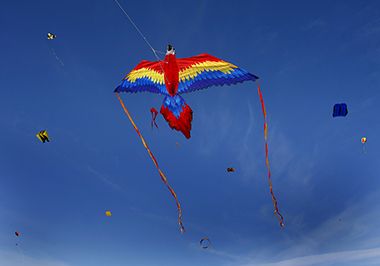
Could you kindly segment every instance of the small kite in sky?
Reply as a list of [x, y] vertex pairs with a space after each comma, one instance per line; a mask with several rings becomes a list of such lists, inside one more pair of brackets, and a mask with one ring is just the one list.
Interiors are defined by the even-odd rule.
[[210, 247], [211, 243], [210, 239], [207, 237], [205, 237], [201, 239], [200, 242], [200, 247], [204, 249], [206, 249]]
[[[120, 92], [127, 92], [131, 93], [142, 92], [149, 92], [165, 95], [160, 112], [168, 123], [171, 128], [181, 132], [188, 139], [190, 138], [191, 124], [193, 117], [193, 112], [189, 105], [184, 100], [181, 95], [214, 86], [232, 85], [248, 81], [256, 81], [258, 77], [235, 65], [206, 53], [186, 58], [176, 58], [176, 53], [174, 47], [169, 44], [167, 50], [164, 60], [154, 61], [143, 60], [130, 72], [125, 76], [121, 83], [114, 91], [122, 107], [140, 138], [149, 155], [153, 161], [163, 181], [176, 201], [178, 213], [178, 221], [181, 232], [185, 229], [182, 224], [182, 210], [176, 194], [169, 184], [166, 177], [158, 166], [157, 161], [137, 127], [119, 95]], [[272, 187], [271, 174], [269, 165], [268, 144], [268, 130], [267, 117], [263, 98], [260, 87], [258, 85], [258, 92], [261, 104], [264, 121], [265, 154], [269, 185], [271, 195], [276, 217], [278, 218], [281, 227], [284, 227], [283, 218], [279, 211]]]
[[50, 142], [50, 140], [48, 134], [46, 130], [41, 130], [40, 132], [36, 134], [37, 138], [42, 142], [44, 143], [47, 142], [45, 141]]
[[[20, 237], [21, 233], [19, 231], [15, 231], [15, 235], [17, 238]], [[19, 246], [19, 242], [18, 244], [19, 239], [18, 239], [15, 245], [18, 246]]]
[[57, 36], [54, 34], [49, 32], [48, 34], [47, 32], [47, 39], [50, 40], [54, 40]]
[[341, 116], [343, 117], [347, 116], [348, 112], [347, 105], [345, 103], [341, 103], [339, 104], [335, 104], [333, 110], [333, 117], [337, 117]]
[[229, 167], [228, 169], [227, 167], [227, 172], [235, 172], [235, 168], [231, 167]]
[[56, 60], [60, 63], [62, 67], [64, 67], [64, 63], [57, 54], [53, 46], [50, 42], [51, 41], [55, 39], [56, 39], [57, 35], [54, 34], [50, 32], [48, 32], [47, 35], [48, 45], [50, 49], [51, 54], [55, 57]]
[[367, 138], [366, 137], [362, 137], [361, 140], [362, 145], [363, 143], [362, 147], [363, 153], [366, 153], [366, 147], [365, 147], [367, 142]]

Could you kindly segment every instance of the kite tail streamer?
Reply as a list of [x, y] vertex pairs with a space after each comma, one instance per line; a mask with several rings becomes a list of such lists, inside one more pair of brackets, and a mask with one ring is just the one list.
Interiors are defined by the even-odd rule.
[[270, 164], [269, 165], [268, 146], [268, 127], [266, 111], [263, 97], [260, 88], [259, 84], [258, 87], [258, 92], [260, 99], [262, 110], [262, 111], [264, 118], [264, 129], [265, 149], [265, 160], [268, 173], [268, 179], [270, 191], [274, 208], [274, 213], [279, 221], [280, 227], [284, 227], [284, 221], [283, 217], [279, 211], [278, 206], [277, 200], [274, 194], [273, 189], [271, 177]]
[[151, 108], [150, 112], [151, 111], [152, 118], [151, 123], [152, 130], [153, 128], [153, 124], [158, 130], [158, 124], [157, 126], [156, 120], [158, 113], [158, 112], [155, 108]]
[[144, 138], [140, 132], [138, 128], [134, 122], [128, 110], [127, 109], [118, 93], [116, 93], [116, 95], [125, 113], [128, 117], [130, 121], [141, 140], [149, 155], [156, 167], [163, 182], [166, 186], [175, 200], [178, 212], [178, 223], [182, 234], [185, 230], [185, 229], [182, 222], [182, 211], [180, 203], [176, 194], [172, 187], [170, 185], [165, 175], [161, 170], [156, 159], [147, 144]]

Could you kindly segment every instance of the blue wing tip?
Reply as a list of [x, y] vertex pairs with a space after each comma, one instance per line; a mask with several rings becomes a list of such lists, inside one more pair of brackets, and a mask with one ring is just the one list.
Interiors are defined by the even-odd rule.
[[259, 77], [253, 74], [249, 73], [250, 75], [253, 79], [254, 80], [259, 79]]
[[118, 93], [121, 92], [121, 86], [117, 86], [119, 87], [115, 88], [114, 93]]

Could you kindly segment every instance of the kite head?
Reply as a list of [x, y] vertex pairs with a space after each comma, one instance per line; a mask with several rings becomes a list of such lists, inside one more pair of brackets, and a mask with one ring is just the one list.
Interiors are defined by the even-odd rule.
[[166, 55], [172, 54], [175, 55], [175, 51], [174, 47], [170, 44], [168, 44], [167, 49]]

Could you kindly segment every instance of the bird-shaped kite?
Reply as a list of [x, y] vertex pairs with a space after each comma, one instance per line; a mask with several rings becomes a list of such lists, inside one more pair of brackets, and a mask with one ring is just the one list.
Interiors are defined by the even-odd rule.
[[175, 49], [169, 44], [164, 61], [157, 61], [153, 62], [145, 60], [141, 62], [125, 77], [120, 86], [115, 89], [115, 92], [140, 92], [147, 91], [165, 95], [165, 97], [160, 112], [168, 123], [171, 128], [182, 132], [186, 138], [190, 138], [191, 124], [193, 111], [181, 96], [182, 94], [210, 87], [216, 85], [230, 85], [250, 80], [255, 81], [258, 77], [232, 64], [217, 58], [208, 54], [202, 54], [187, 58], [176, 58]]
[[[160, 112], [168, 123], [171, 128], [182, 132], [186, 138], [190, 138], [191, 124], [193, 116], [193, 111], [181, 96], [181, 94], [203, 89], [213, 86], [231, 85], [247, 81], [256, 81], [258, 77], [230, 63], [208, 54], [202, 54], [187, 58], [176, 58], [175, 48], [171, 45], [168, 45], [166, 55], [163, 60], [153, 62], [145, 60], [141, 61], [131, 72], [126, 75], [122, 82], [114, 91], [116, 94], [124, 110], [142, 141], [150, 156], [158, 170], [163, 181], [167, 186], [176, 201], [178, 212], [178, 220], [182, 231], [183, 228], [181, 220], [182, 213], [180, 205], [174, 190], [170, 187], [165, 176], [160, 169], [157, 162], [137, 127], [131, 117], [119, 95], [120, 92], [128, 92], [133, 93], [146, 91], [159, 94], [163, 94], [165, 97]], [[279, 220], [281, 227], [283, 226], [283, 218], [278, 210], [277, 202], [272, 189], [271, 176], [268, 157], [267, 131], [266, 113], [263, 98], [259, 86], [258, 91], [264, 117], [264, 128], [266, 159], [270, 189], [275, 210], [275, 214]]]

